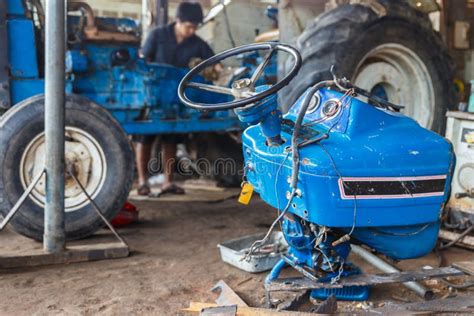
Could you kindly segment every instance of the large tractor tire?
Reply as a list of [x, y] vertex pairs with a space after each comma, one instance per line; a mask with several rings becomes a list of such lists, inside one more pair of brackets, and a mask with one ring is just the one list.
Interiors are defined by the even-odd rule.
[[385, 98], [393, 103], [406, 106], [402, 112], [418, 121], [422, 126], [443, 133], [445, 126], [445, 111], [454, 105], [455, 96], [453, 86], [453, 67], [446, 48], [440, 37], [432, 28], [431, 22], [426, 15], [414, 9], [402, 1], [380, 0], [374, 4], [360, 4], [342, 5], [317, 17], [298, 38], [296, 45], [303, 57], [303, 64], [300, 72], [280, 96], [283, 107], [290, 107], [307, 87], [317, 82], [331, 78], [330, 67], [334, 64], [337, 75], [350, 79], [354, 84]]
[[[77, 96], [66, 96], [66, 164], [71, 166], [76, 176], [109, 221], [122, 209], [131, 188], [133, 177], [134, 156], [128, 139], [121, 127], [105, 109], [87, 99]], [[0, 118], [0, 212], [4, 217], [13, 206], [34, 178], [43, 170], [45, 153], [44, 140], [44, 96], [35, 96], [17, 104]], [[104, 225], [86, 196], [71, 176], [65, 175], [65, 226], [67, 239], [79, 239], [92, 234]], [[23, 235], [38, 240], [42, 240], [44, 227], [45, 178], [43, 175], [30, 196], [10, 222], [13, 229]]]

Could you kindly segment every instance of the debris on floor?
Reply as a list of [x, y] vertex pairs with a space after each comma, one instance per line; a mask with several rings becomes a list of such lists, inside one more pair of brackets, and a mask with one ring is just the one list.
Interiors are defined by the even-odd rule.
[[139, 215], [139, 211], [136, 206], [130, 203], [131, 202], [126, 202], [124, 206], [120, 212], [118, 213], [116, 217], [112, 219], [111, 224], [115, 227], [123, 227], [131, 224], [137, 221]]
[[247, 272], [256, 273], [271, 270], [275, 264], [281, 259], [281, 253], [285, 252], [288, 246], [281, 232], [274, 232], [266, 243], [262, 247], [246, 258], [245, 257], [254, 242], [263, 238], [265, 234], [259, 234], [237, 238], [219, 244], [218, 247], [223, 261], [229, 264]]
[[219, 281], [219, 282], [215, 284], [213, 288], [212, 287], [211, 292], [215, 293], [219, 293], [219, 295], [217, 299], [216, 298], [216, 303], [220, 305], [234, 305], [244, 307], [248, 307], [248, 305], [222, 280]]

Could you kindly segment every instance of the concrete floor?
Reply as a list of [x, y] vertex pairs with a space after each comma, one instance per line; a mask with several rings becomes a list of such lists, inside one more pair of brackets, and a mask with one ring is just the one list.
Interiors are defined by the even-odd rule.
[[[132, 255], [128, 258], [96, 262], [23, 269], [0, 270], [0, 315], [40, 315], [47, 314], [90, 315], [99, 313], [107, 315], [138, 314], [175, 315], [191, 301], [213, 302], [216, 296], [208, 291], [218, 280], [223, 279], [251, 306], [262, 306], [264, 293], [262, 283], [266, 273], [249, 274], [221, 262], [216, 245], [223, 241], [249, 234], [264, 232], [275, 217], [275, 212], [256, 197], [249, 206], [241, 206], [233, 199], [211, 203], [190, 201], [185, 203], [148, 201], [135, 202], [140, 210], [140, 221], [120, 231], [132, 247]], [[388, 301], [421, 301], [414, 294], [399, 285], [374, 287], [370, 299], [377, 307]], [[14, 251], [18, 252], [40, 247], [40, 243], [34, 242], [12, 232], [1, 232], [0, 236], [1, 254]], [[436, 256], [430, 255], [422, 259], [405, 261], [398, 266], [404, 269], [414, 269], [427, 265], [436, 266]], [[452, 247], [446, 254], [448, 261], [474, 260], [474, 252]], [[356, 310], [361, 306], [354, 303], [340, 304], [342, 310]], [[90, 240], [104, 241], [110, 239], [109, 234], [102, 233]], [[444, 295], [448, 290], [440, 285], [434, 285], [438, 296]], [[373, 269], [353, 258], [366, 272], [377, 272]]]

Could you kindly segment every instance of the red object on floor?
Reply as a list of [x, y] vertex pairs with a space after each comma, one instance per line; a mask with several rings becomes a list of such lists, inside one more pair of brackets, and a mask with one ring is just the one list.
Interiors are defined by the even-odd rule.
[[126, 202], [122, 209], [115, 218], [112, 219], [111, 224], [115, 227], [122, 227], [133, 223], [137, 221], [138, 219], [139, 210], [132, 204], [128, 202]]

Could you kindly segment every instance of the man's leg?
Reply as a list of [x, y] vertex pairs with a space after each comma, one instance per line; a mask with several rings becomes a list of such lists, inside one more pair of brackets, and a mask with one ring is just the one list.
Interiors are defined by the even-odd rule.
[[152, 146], [154, 137], [145, 136], [141, 139], [135, 143], [134, 150], [135, 148], [136, 161], [138, 177], [138, 185], [139, 183], [138, 194], [141, 195], [147, 195], [150, 193], [150, 189], [148, 185], [148, 164], [150, 159]]
[[164, 141], [162, 142], [163, 158], [163, 162], [164, 166], [163, 169], [165, 178], [165, 182], [163, 184], [163, 189], [170, 187], [173, 183], [173, 174], [175, 170], [176, 160], [176, 156], [177, 144], [173, 142]]
[[163, 168], [165, 179], [165, 181], [162, 186], [162, 192], [165, 193], [180, 194], [184, 194], [185, 190], [173, 183], [173, 175], [177, 161], [176, 156], [177, 144], [184, 141], [184, 137], [181, 135], [163, 135], [162, 138], [163, 164]]

